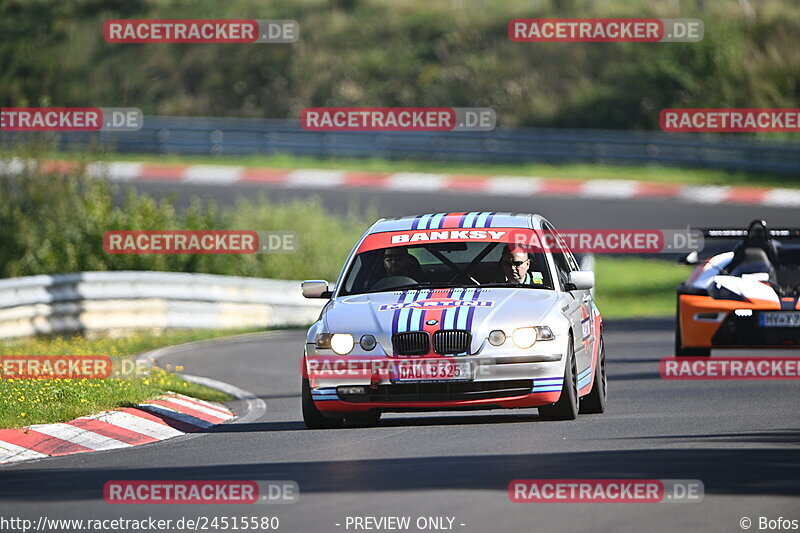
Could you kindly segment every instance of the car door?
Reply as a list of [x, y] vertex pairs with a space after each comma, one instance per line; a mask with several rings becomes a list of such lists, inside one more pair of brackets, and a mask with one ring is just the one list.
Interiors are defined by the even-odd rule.
[[566, 254], [560, 251], [556, 251], [551, 253], [556, 272], [558, 288], [563, 292], [563, 305], [562, 310], [571, 322], [574, 339], [574, 345], [576, 360], [576, 366], [579, 370], [585, 366], [584, 359], [582, 339], [583, 335], [582, 331], [583, 305], [582, 296], [578, 294], [580, 291], [567, 291], [568, 277], [571, 268]]
[[[571, 291], [580, 303], [580, 327], [574, 330], [576, 334], [575, 342], [576, 346], [577, 367], [579, 375], [579, 387], [584, 387], [588, 382], [590, 375], [587, 371], [591, 365], [596, 341], [594, 326], [593, 299], [592, 291], [588, 289], [580, 290]], [[571, 252], [565, 252], [564, 255], [569, 265], [570, 271], [575, 271], [580, 270], [578, 263]], [[583, 345], [579, 352], [577, 345], [579, 344]]]

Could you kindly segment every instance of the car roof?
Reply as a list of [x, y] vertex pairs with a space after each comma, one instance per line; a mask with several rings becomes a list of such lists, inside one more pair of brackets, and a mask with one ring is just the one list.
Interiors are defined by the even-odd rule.
[[518, 213], [496, 212], [474, 212], [429, 213], [425, 214], [381, 219], [370, 228], [369, 233], [377, 233], [399, 231], [408, 231], [418, 229], [447, 229], [494, 228], [500, 227], [511, 228], [523, 228], [540, 229], [543, 218], [537, 215]]

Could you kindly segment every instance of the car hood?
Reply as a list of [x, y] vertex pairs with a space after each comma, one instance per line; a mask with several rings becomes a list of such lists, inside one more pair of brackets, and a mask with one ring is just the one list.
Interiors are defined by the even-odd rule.
[[[324, 314], [325, 329], [329, 332], [352, 333], [357, 339], [364, 334], [374, 334], [382, 347], [390, 347], [392, 334], [400, 332], [426, 330], [431, 332], [441, 329], [467, 329], [473, 332], [473, 353], [493, 329], [503, 329], [509, 334], [516, 327], [544, 324], [546, 316], [556, 304], [558, 297], [556, 291], [541, 289], [511, 288], [490, 288], [480, 290], [456, 289], [416, 290], [374, 293], [340, 297], [331, 302]], [[437, 324], [427, 323], [435, 319]]]

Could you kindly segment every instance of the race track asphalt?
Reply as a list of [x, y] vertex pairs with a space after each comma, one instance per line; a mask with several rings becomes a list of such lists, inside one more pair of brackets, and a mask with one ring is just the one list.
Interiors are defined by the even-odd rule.
[[259, 183], [241, 183], [226, 185], [135, 181], [129, 185], [160, 198], [174, 193], [179, 206], [186, 206], [193, 196], [214, 200], [222, 205], [233, 205], [237, 198], [256, 200], [262, 192], [269, 201], [281, 202], [318, 196], [327, 210], [340, 214], [353, 210], [362, 213], [370, 206], [374, 207], [379, 216], [387, 217], [440, 212], [483, 211], [537, 213], [550, 220], [558, 229], [680, 229], [690, 225], [695, 227], [720, 226], [745, 227], [754, 219], [765, 219], [770, 227], [797, 226], [800, 222], [797, 207], [784, 207], [721, 203], [717, 202], [701, 204], [672, 199], [649, 198], [623, 199], [525, 195], [492, 196], [460, 191], [427, 192], [423, 191], [386, 191], [362, 188], [333, 189], [325, 188], [312, 189]]
[[[252, 421], [222, 425], [205, 433], [125, 450], [76, 455], [0, 467], [0, 517], [51, 518], [170, 518], [208, 516], [278, 516], [281, 531], [304, 533], [356, 531], [345, 527], [347, 516], [410, 516], [413, 524], [418, 517], [437, 516], [454, 517], [453, 530], [468, 533], [582, 531], [740, 531], [739, 519], [749, 516], [756, 531], [759, 517], [800, 519], [800, 400], [797, 381], [665, 381], [658, 376], [658, 359], [671, 354], [673, 321], [663, 319], [610, 321], [606, 333], [609, 381], [609, 408], [606, 414], [585, 416], [570, 422], [541, 422], [535, 410], [386, 415], [378, 427], [349, 427], [333, 430], [306, 430], [301, 422], [298, 366], [305, 334], [299, 330], [272, 332], [183, 347], [169, 352], [160, 362], [184, 365], [187, 373], [217, 379], [254, 393], [266, 403], [266, 413]], [[130, 479], [261, 480], [295, 480], [301, 489], [298, 503], [284, 505], [222, 506], [178, 505], [113, 505], [103, 502], [102, 489], [105, 481]], [[507, 484], [517, 478], [617, 478], [702, 480], [705, 488], [704, 500], [692, 503], [534, 504], [509, 502]], [[231, 402], [240, 413], [244, 402]]]

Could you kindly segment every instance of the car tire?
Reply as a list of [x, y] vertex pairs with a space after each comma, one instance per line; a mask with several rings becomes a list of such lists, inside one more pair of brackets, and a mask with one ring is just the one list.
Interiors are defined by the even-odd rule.
[[377, 425], [381, 417], [382, 413], [379, 411], [369, 411], [364, 413], [354, 413], [346, 415], [345, 414], [345, 418], [348, 422], [360, 425], [372, 426]]
[[675, 342], [674, 353], [675, 357], [709, 357], [712, 349], [704, 347], [684, 347], [682, 343], [680, 315], [680, 308], [679, 302], [676, 313]]
[[604, 343], [601, 337], [592, 388], [590, 393], [580, 400], [580, 414], [600, 414], [604, 412], [607, 404], [607, 384], [606, 363]]
[[342, 427], [344, 420], [342, 417], [329, 417], [322, 414], [316, 407], [312, 398], [308, 379], [302, 379], [302, 411], [304, 423], [308, 429], [330, 429]]
[[576, 419], [578, 414], [580, 401], [578, 396], [576, 364], [575, 360], [573, 342], [571, 337], [568, 344], [568, 351], [566, 359], [564, 379], [560, 399], [554, 404], [538, 407], [540, 418], [547, 420], [572, 420]]

